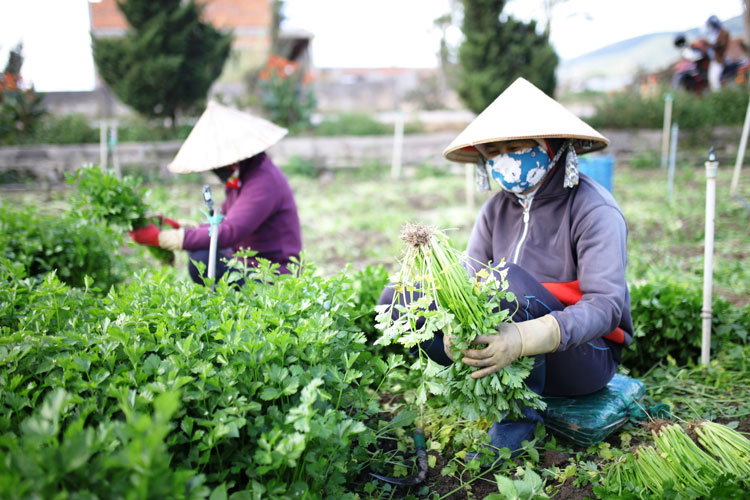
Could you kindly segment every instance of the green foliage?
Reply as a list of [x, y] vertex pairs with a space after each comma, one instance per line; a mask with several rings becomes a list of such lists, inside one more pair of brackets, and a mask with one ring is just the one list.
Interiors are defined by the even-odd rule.
[[293, 131], [309, 127], [311, 117], [316, 105], [316, 101], [312, 88], [307, 85], [307, 77], [299, 64], [275, 55], [271, 55], [265, 68], [259, 74], [259, 86], [261, 97], [261, 105], [270, 120]]
[[[701, 314], [702, 306], [702, 290], [671, 279], [666, 278], [661, 280], [655, 280], [631, 287], [631, 303], [635, 334], [634, 343], [622, 351], [622, 365], [637, 375], [645, 373], [655, 365], [667, 361], [668, 357], [672, 358], [681, 366], [695, 361], [700, 357], [702, 322]], [[714, 297], [712, 319], [712, 349], [716, 350], [724, 341], [745, 342], [750, 332], [750, 306], [735, 308], [728, 302], [718, 297]]]
[[[143, 201], [145, 189], [140, 186], [140, 179], [134, 177], [126, 176], [121, 180], [117, 179], [113, 172], [102, 172], [100, 168], [92, 167], [80, 169], [73, 175], [68, 175], [68, 183], [77, 183], [77, 190], [71, 201], [72, 207], [86, 219], [102, 222], [114, 228], [125, 230], [138, 229], [153, 224], [160, 225], [161, 221], [156, 217], [148, 216], [148, 207]], [[148, 251], [161, 262], [170, 263], [174, 262], [174, 252], [157, 247], [148, 246]]]
[[498, 474], [495, 475], [495, 479], [498, 486], [499, 493], [494, 493], [487, 496], [485, 500], [534, 500], [551, 498], [544, 492], [544, 482], [542, 478], [531, 469], [528, 465], [523, 471], [522, 479], [513, 480], [505, 476]]
[[558, 57], [548, 40], [548, 34], [538, 34], [535, 21], [525, 23], [508, 16], [501, 16], [506, 0], [463, 0], [464, 10], [462, 30], [465, 38], [459, 49], [459, 59], [462, 69], [458, 91], [459, 95], [468, 108], [477, 113], [481, 112], [504, 90], [519, 77], [524, 77], [549, 95], [553, 95], [556, 87], [555, 71], [558, 63]]
[[352, 135], [356, 136], [379, 135], [385, 135], [394, 133], [392, 127], [378, 121], [370, 114], [362, 112], [346, 112], [324, 118], [313, 130], [314, 134], [320, 136], [331, 136]]
[[10, 51], [8, 60], [0, 81], [0, 144], [14, 144], [20, 142], [25, 137], [33, 133], [39, 120], [46, 112], [43, 107], [41, 96], [35, 92], [33, 86], [25, 86], [19, 73], [23, 64], [22, 45], [20, 44]]
[[102, 78], [123, 102], [148, 117], [169, 117], [174, 125], [177, 113], [192, 109], [206, 96], [211, 85], [221, 73], [225, 61], [229, 54], [232, 38], [232, 34], [223, 34], [211, 25], [200, 20], [202, 6], [195, 1], [167, 0], [155, 3], [150, 0], [122, 0], [117, 4], [131, 27], [122, 38], [93, 38], [92, 43], [94, 61]]
[[31, 136], [23, 142], [30, 144], [72, 144], [95, 143], [99, 142], [99, 132], [98, 128], [92, 127], [85, 116], [78, 114], [72, 114], [59, 116], [49, 115], [44, 118]]
[[223, 498], [236, 493], [241, 498], [355, 498], [348, 490], [369, 462], [375, 435], [365, 424], [378, 410], [371, 392], [399, 360], [382, 361], [370, 354], [364, 335], [353, 326], [360, 294], [346, 274], [321, 279], [307, 263], [300, 276], [275, 275], [267, 265], [260, 266], [239, 292], [222, 280], [215, 291], [176, 279], [173, 268], [163, 268], [154, 275], [139, 274], [127, 285], [101, 297], [84, 290], [67, 288], [53, 274], [37, 285], [23, 278], [22, 269], [7, 259], [0, 259], [0, 455], [0, 488], [11, 498], [89, 497], [108, 498], [206, 498]]
[[45, 274], [54, 271], [61, 281], [73, 287], [81, 287], [85, 285], [84, 278], [88, 277], [90, 284], [105, 291], [121, 280], [122, 264], [116, 254], [119, 242], [119, 233], [97, 224], [92, 223], [72, 213], [68, 213], [61, 216], [42, 215], [30, 208], [16, 208], [2, 203], [0, 207], [0, 257], [10, 259], [23, 267], [25, 275], [41, 281]]
[[286, 164], [281, 167], [287, 176], [298, 176], [313, 179], [319, 177], [321, 170], [316, 167], [312, 161], [295, 155], [289, 158]]
[[[712, 92], [702, 96], [679, 92], [674, 95], [672, 114], [672, 121], [679, 124], [680, 130], [706, 130], [718, 125], [739, 125], [743, 123], [748, 103], [748, 91], [742, 88], [725, 88], [718, 92]], [[663, 125], [665, 104], [662, 97], [644, 97], [634, 91], [618, 92], [596, 104], [596, 112], [587, 122], [595, 128], [641, 128], [660, 129]]]

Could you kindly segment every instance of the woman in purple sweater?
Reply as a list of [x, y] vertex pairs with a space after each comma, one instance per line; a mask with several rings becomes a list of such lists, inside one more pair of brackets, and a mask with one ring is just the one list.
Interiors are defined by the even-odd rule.
[[[279, 272], [289, 273], [288, 265], [293, 257], [298, 257], [301, 250], [301, 228], [296, 205], [292, 191], [283, 172], [275, 165], [264, 151], [283, 137], [287, 131], [267, 121], [212, 102], [196, 124], [169, 168], [173, 172], [182, 173], [212, 170], [225, 184], [226, 198], [220, 210], [224, 217], [219, 226], [218, 233], [219, 254], [216, 265], [216, 278], [220, 278], [227, 268], [223, 260], [230, 257], [239, 249], [249, 249], [257, 252], [257, 257], [279, 264]], [[208, 223], [200, 226], [164, 218], [170, 229], [161, 229], [153, 225], [133, 231], [132, 238], [140, 244], [156, 246], [170, 250], [188, 250], [190, 259], [189, 270], [191, 279], [202, 284], [201, 276], [192, 261], [201, 261], [207, 264], [210, 239]], [[252, 258], [250, 266], [258, 262]]]

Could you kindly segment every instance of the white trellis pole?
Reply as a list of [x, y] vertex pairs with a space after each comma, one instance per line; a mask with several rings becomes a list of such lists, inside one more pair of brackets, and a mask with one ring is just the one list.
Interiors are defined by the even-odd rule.
[[107, 138], [108, 128], [108, 124], [106, 120], [100, 120], [100, 141], [99, 154], [100, 160], [99, 164], [102, 171], [105, 172], [107, 168], [108, 147]]
[[466, 204], [468, 209], [472, 210], [475, 204], [475, 186], [474, 171], [476, 166], [472, 164], [465, 164], [465, 188]]
[[667, 93], [664, 98], [665, 102], [664, 120], [663, 125], [662, 144], [661, 167], [665, 167], [667, 164], [667, 158], [669, 146], [670, 130], [672, 110], [673, 96], [671, 93]]
[[716, 191], [716, 178], [719, 164], [716, 158], [713, 146], [709, 153], [708, 161], [705, 162], [706, 176], [706, 206], [705, 229], [704, 262], [703, 305], [701, 314], [702, 322], [701, 362], [704, 366], [709, 364], [710, 358], [711, 325], [712, 319], [712, 278], [714, 243], [714, 226]]
[[749, 101], [743, 126], [741, 139], [739, 147], [730, 189], [730, 195], [735, 195], [739, 184], [740, 173], [744, 159], [744, 156], [747, 144], [748, 134], [750, 127], [750, 103]]
[[673, 190], [677, 148], [678, 140], [679, 128], [677, 123], [673, 123], [671, 130], [671, 142], [669, 158], [668, 183], [668, 201], [671, 201]]
[[394, 134], [392, 158], [391, 173], [391, 178], [396, 179], [400, 178], [401, 174], [402, 153], [403, 147], [404, 123], [403, 114], [397, 110], [395, 118]]

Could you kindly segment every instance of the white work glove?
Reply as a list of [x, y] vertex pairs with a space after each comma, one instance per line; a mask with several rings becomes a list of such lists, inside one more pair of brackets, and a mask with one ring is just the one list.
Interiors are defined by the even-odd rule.
[[164, 249], [172, 251], [182, 250], [184, 238], [184, 230], [182, 227], [178, 229], [169, 229], [161, 230], [158, 235], [158, 246]]
[[[465, 356], [461, 359], [466, 365], [482, 368], [472, 373], [471, 378], [480, 378], [496, 372], [508, 365], [520, 357], [548, 353], [556, 351], [560, 344], [561, 336], [559, 324], [555, 318], [549, 314], [539, 318], [517, 323], [503, 323], [498, 329], [498, 333], [491, 335], [478, 335], [472, 344], [484, 344], [488, 346], [483, 349], [469, 349], [461, 351]], [[444, 336], [445, 353], [452, 359], [450, 336]]]
[[201, 225], [197, 222], [196, 221], [183, 219], [178, 219], [177, 221], [179, 225], [180, 228], [193, 229], [197, 228]]

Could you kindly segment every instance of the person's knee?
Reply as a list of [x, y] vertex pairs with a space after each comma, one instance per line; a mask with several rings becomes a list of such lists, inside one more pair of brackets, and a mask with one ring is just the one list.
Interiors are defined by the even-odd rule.
[[188, 252], [188, 273], [192, 281], [196, 283], [202, 284], [203, 280], [206, 276], [206, 269], [204, 269], [203, 273], [200, 273], [194, 262], [202, 262], [207, 268], [208, 258], [208, 250], [197, 250]]

